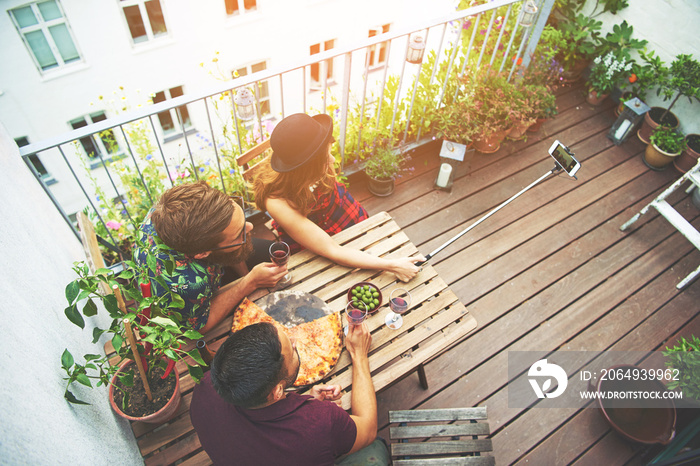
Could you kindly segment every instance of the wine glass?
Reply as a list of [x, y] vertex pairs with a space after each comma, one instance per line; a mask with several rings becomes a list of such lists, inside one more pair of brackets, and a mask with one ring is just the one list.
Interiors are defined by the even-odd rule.
[[[279, 266], [283, 266], [287, 264], [290, 256], [290, 249], [288, 244], [282, 241], [275, 241], [270, 246], [269, 251], [272, 262]], [[279, 289], [289, 285], [292, 279], [291, 273], [288, 271], [284, 277], [276, 284]]]
[[[349, 302], [346, 306], [345, 312], [349, 324], [354, 326], [362, 324], [366, 318], [368, 314], [368, 306], [363, 302]], [[348, 332], [348, 325], [344, 326], [344, 332], [346, 336]], [[365, 309], [359, 309], [361, 305]]]
[[403, 323], [403, 319], [401, 315], [407, 311], [411, 303], [411, 296], [407, 289], [401, 288], [397, 288], [391, 291], [389, 302], [389, 306], [392, 312], [389, 312], [386, 317], [385, 322], [388, 327], [394, 330], [399, 329]]

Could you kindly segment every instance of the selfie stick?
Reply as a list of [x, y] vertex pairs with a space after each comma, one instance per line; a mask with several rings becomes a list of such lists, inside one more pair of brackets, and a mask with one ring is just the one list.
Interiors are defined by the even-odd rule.
[[425, 260], [414, 263], [416, 266], [420, 267], [426, 263], [436, 254], [451, 244], [455, 241], [478, 225], [505, 206], [552, 174], [562, 169], [557, 163], [555, 167], [519, 192], [492, 210], [461, 232], [425, 256]]

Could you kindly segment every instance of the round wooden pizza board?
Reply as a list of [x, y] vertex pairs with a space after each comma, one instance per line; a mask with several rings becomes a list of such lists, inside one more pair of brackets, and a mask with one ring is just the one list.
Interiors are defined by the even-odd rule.
[[286, 291], [280, 291], [267, 295], [256, 302], [267, 314], [281, 324], [287, 327], [292, 327], [306, 322], [310, 322], [326, 315], [332, 314], [332, 312], [326, 303], [315, 295], [301, 291], [290, 290]]

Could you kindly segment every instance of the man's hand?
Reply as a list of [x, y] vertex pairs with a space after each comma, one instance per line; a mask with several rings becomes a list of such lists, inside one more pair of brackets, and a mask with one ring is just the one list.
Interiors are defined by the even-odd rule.
[[345, 345], [354, 363], [357, 358], [366, 358], [370, 348], [372, 337], [366, 322], [364, 322], [360, 325], [355, 325], [349, 324], [348, 333], [345, 340]]
[[275, 286], [280, 279], [282, 279], [287, 272], [287, 266], [278, 266], [271, 262], [265, 262], [257, 265], [250, 271], [246, 277], [251, 283], [255, 289], [271, 287]]
[[341, 387], [338, 385], [316, 385], [311, 389], [309, 394], [316, 399], [320, 401], [328, 400], [336, 402], [340, 406], [341, 391]]

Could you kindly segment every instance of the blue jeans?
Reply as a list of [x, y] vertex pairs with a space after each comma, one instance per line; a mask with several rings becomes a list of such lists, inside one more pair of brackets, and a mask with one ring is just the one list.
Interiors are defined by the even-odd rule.
[[342, 458], [342, 460], [336, 462], [336, 466], [386, 466], [391, 464], [390, 454], [388, 448], [384, 439], [378, 437], [372, 444], [356, 452]]

